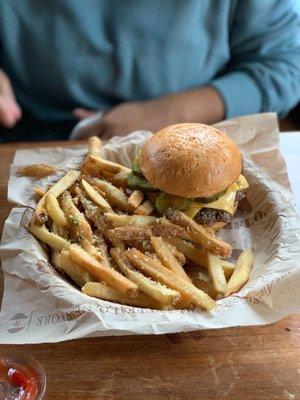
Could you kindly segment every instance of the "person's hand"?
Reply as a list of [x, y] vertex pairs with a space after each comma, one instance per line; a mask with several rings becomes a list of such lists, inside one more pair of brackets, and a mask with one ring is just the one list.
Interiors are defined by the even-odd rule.
[[[166, 99], [158, 99], [149, 101], [121, 103], [110, 110], [105, 112], [100, 119], [94, 118], [89, 125], [84, 127], [80, 134], [82, 138], [87, 138], [91, 136], [96, 135], [105, 139], [108, 139], [115, 135], [124, 136], [133, 131], [141, 129], [144, 130], [149, 130], [154, 132], [164, 126], [177, 121], [171, 114], [170, 105]], [[95, 112], [82, 109], [74, 109], [74, 115], [79, 119], [84, 119], [94, 115], [96, 116]]]
[[0, 126], [4, 126], [6, 128], [11, 128], [20, 120], [22, 113], [21, 109], [16, 100], [9, 80], [5, 73], [0, 69]]
[[[85, 127], [80, 134], [80, 138], [87, 138], [94, 135], [107, 139], [115, 135], [123, 136], [135, 130], [149, 130], [153, 132], [157, 131], [170, 124], [185, 122], [194, 122], [211, 123], [222, 119], [224, 115], [224, 105], [218, 93], [213, 89], [209, 87], [205, 87], [196, 90], [169, 95], [161, 98], [146, 101], [122, 103], [103, 114], [102, 118], [95, 118], [93, 122]], [[75, 109], [74, 115], [81, 119], [92, 115], [92, 111], [81, 109]]]

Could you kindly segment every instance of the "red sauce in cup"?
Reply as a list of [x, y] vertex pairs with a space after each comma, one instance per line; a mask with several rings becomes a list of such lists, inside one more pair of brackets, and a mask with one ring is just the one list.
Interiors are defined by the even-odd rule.
[[41, 391], [44, 391], [44, 388], [41, 388], [41, 373], [31, 365], [28, 363], [21, 363], [15, 362], [11, 359], [0, 358], [0, 400], [36, 400], [41, 398]]

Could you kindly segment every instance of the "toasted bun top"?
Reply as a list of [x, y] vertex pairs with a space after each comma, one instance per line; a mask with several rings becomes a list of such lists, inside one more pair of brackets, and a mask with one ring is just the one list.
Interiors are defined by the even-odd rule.
[[166, 193], [184, 197], [207, 197], [218, 193], [225, 189], [237, 179], [241, 173], [242, 164], [240, 151], [232, 140], [224, 133], [213, 127], [196, 123], [183, 123], [166, 127], [155, 134], [146, 141], [141, 150], [140, 157], [140, 163], [143, 174], [152, 185]]

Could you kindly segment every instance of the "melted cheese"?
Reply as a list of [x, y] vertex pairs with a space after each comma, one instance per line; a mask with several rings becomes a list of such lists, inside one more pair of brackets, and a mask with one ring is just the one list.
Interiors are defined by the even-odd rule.
[[209, 203], [193, 202], [190, 207], [185, 213], [187, 215], [193, 219], [197, 213], [203, 208], [210, 208], [222, 210], [226, 211], [232, 215], [234, 212], [234, 206], [236, 194], [237, 190], [243, 190], [249, 187], [249, 185], [246, 179], [243, 175], [240, 175], [236, 182], [229, 186], [225, 194], [219, 197], [216, 201]]

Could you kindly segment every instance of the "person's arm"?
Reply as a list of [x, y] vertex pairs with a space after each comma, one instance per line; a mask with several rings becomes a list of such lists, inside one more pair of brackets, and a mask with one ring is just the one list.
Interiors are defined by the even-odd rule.
[[221, 94], [225, 105], [227, 118], [239, 115], [270, 111], [276, 111], [281, 116], [285, 115], [297, 102], [300, 97], [300, 30], [299, 17], [293, 7], [292, 0], [244, 0], [238, 1], [230, 31], [230, 40], [231, 60], [225, 71], [210, 84]]
[[0, 127], [2, 126], [6, 128], [11, 128], [18, 122], [21, 117], [22, 112], [20, 107], [16, 101], [9, 79], [5, 73], [0, 68]]

